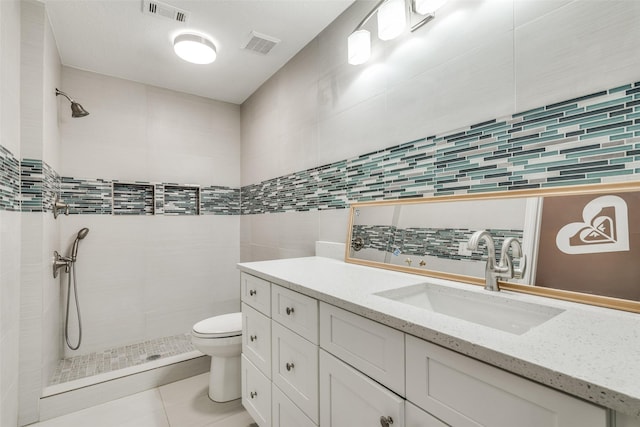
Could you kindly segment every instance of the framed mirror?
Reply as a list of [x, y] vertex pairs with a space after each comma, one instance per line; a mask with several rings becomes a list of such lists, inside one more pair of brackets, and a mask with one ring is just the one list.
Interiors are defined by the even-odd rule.
[[352, 204], [345, 259], [346, 262], [453, 280], [483, 286], [488, 248], [481, 245], [477, 251], [470, 251], [466, 245], [474, 231], [487, 230], [494, 238], [497, 260], [503, 240], [512, 236], [521, 242], [527, 262], [523, 278], [500, 282], [500, 288], [631, 311], [640, 312], [640, 220], [640, 182], [528, 190], [358, 203]]

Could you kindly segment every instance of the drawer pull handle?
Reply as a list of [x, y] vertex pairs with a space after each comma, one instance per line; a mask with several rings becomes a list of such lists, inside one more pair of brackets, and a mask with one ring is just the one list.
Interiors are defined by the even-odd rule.
[[255, 335], [250, 335], [250, 341], [252, 342], [256, 340], [257, 340], [257, 336]]
[[257, 293], [257, 291], [253, 289], [252, 288], [249, 292], [250, 297], [251, 296], [255, 296]]
[[292, 315], [290, 314], [294, 313], [294, 308], [292, 307], [286, 307], [286, 311], [285, 309], [287, 315]]
[[250, 395], [251, 399], [255, 399], [253, 398], [257, 397], [257, 392], [250, 392]]
[[295, 366], [294, 367], [294, 363], [286, 363], [286, 367], [287, 371], [291, 371]]
[[393, 421], [392, 417], [388, 416], [387, 417], [383, 416], [381, 416], [380, 419], [380, 423], [382, 427], [389, 427], [392, 423], [393, 425]]

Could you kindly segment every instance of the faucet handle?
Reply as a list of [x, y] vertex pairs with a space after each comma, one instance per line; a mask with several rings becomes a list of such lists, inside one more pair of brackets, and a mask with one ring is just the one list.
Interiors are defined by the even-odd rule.
[[522, 254], [520, 258], [520, 260], [518, 268], [514, 268], [513, 271], [513, 277], [516, 279], [522, 279], [526, 270], [527, 264], [527, 259], [526, 254]]

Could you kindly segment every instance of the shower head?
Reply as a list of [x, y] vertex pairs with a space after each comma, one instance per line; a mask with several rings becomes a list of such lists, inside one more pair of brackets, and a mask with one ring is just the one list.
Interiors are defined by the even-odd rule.
[[61, 95], [68, 99], [71, 103], [71, 107], [72, 115], [73, 118], [82, 117], [89, 115], [89, 111], [88, 113], [80, 104], [76, 102], [70, 97], [65, 93], [61, 91], [56, 88], [56, 96]]
[[89, 228], [82, 228], [77, 234], [77, 235], [72, 247], [71, 257], [71, 261], [74, 262], [76, 261], [79, 242], [81, 240], [85, 238], [89, 232]]

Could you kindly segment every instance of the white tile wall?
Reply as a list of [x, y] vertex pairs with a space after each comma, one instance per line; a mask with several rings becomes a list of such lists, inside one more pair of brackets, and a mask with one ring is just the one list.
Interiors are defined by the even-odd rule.
[[[70, 215], [61, 223], [62, 251], [68, 253], [78, 231], [84, 227], [90, 228], [89, 234], [80, 242], [76, 267], [83, 322], [83, 344], [77, 355], [110, 347], [173, 334], [188, 332], [194, 323], [206, 317], [239, 309], [239, 275], [235, 265], [240, 259], [239, 229], [240, 218], [236, 216], [146, 216]], [[72, 355], [71, 350], [65, 350], [65, 354]]]
[[[60, 289], [52, 278], [51, 269], [52, 251], [58, 247], [58, 224], [50, 214], [26, 213], [22, 215], [22, 231], [21, 260], [20, 330], [19, 393], [19, 423], [23, 425], [38, 420], [39, 414], [38, 402], [42, 389], [61, 354], [60, 317]], [[58, 99], [55, 95], [55, 88], [60, 86], [60, 62], [56, 45], [43, 4], [36, 2], [21, 2], [22, 67], [21, 71], [21, 157], [41, 159], [56, 169], [59, 164]], [[63, 106], [66, 113], [70, 115], [69, 103]]]
[[68, 116], [61, 116], [61, 173], [65, 176], [165, 182], [194, 183], [205, 185], [239, 186], [240, 126], [239, 106], [167, 90], [70, 68], [63, 67], [62, 78], [65, 89], [91, 113], [88, 117], [73, 120]]
[[[375, 37], [375, 23], [370, 24], [374, 33], [372, 58], [367, 64], [355, 67], [346, 62], [346, 38], [372, 7], [371, 2], [356, 2], [242, 105], [242, 185], [250, 185], [294, 171], [301, 170], [480, 122], [638, 80], [638, 27], [640, 3], [618, 0], [604, 2], [588, 0], [449, 0], [437, 13], [436, 19], [414, 33], [406, 33], [394, 41], [382, 42]], [[243, 261], [267, 259], [305, 253], [306, 247], [297, 236], [282, 237], [280, 225], [284, 214], [255, 216], [242, 220], [242, 257]], [[345, 241], [347, 220], [339, 213], [319, 212], [315, 228], [309, 221], [305, 226], [317, 230], [322, 240]], [[296, 87], [300, 96], [292, 96], [288, 88]], [[315, 84], [317, 92], [315, 98], [311, 93]], [[300, 113], [290, 113], [293, 105]], [[315, 110], [316, 120], [310, 120]]]
[[540, 18], [517, 27], [515, 40], [516, 80], [516, 108], [522, 111], [532, 108], [610, 88], [637, 80], [640, 63], [640, 46], [632, 41], [640, 38], [640, 28], [637, 24], [640, 19], [640, 3], [633, 1], [575, 1], [563, 7], [558, 8]]

